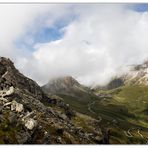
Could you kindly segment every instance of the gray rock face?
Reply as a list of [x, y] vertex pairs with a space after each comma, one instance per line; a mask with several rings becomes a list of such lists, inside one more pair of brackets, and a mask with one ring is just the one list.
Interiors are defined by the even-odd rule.
[[13, 62], [8, 59], [1, 57], [0, 60], [0, 83], [1, 81], [0, 86], [1, 90], [2, 89], [12, 86], [15, 88], [18, 88], [23, 90], [24, 89], [28, 91], [34, 95], [38, 97], [37, 98], [40, 100], [43, 99], [47, 99], [47, 98], [43, 92], [42, 90], [37, 83], [21, 74], [14, 66]]

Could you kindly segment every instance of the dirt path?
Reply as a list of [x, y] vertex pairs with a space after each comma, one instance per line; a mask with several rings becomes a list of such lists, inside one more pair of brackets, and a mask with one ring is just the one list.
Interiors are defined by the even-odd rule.
[[128, 137], [133, 137], [133, 136], [130, 132], [131, 129], [127, 130], [129, 131], [124, 131], [124, 134]]
[[140, 129], [129, 129], [128, 131], [124, 131], [124, 134], [128, 137], [135, 137], [131, 134], [131, 130], [137, 130], [137, 134], [144, 140], [146, 141], [146, 144], [148, 144], [148, 139], [143, 136], [141, 132], [140, 134]]
[[[91, 106], [95, 104], [97, 102], [95, 101], [91, 102], [93, 103], [88, 104], [88, 108], [89, 112], [91, 112], [93, 114], [97, 115], [96, 112], [94, 112], [91, 108]], [[101, 122], [102, 121], [102, 117], [100, 116], [97, 117], [98, 122]]]
[[91, 113], [96, 114], [91, 108], [91, 106], [95, 104], [97, 102], [95, 101], [91, 102], [93, 103], [88, 104], [88, 109]]
[[146, 139], [142, 134], [142, 132], [141, 134], [139, 129], [138, 128], [137, 132], [141, 138], [145, 140], [146, 142], [146, 144], [148, 144], [148, 140], [146, 136]]

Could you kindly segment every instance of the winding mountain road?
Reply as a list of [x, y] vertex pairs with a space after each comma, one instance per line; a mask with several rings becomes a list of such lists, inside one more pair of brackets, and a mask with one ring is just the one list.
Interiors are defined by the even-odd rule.
[[146, 136], [146, 139], [142, 134], [141, 132], [140, 134], [140, 129], [130, 129], [127, 131], [124, 130], [124, 134], [128, 137], [135, 137], [131, 134], [131, 130], [137, 130], [137, 134], [144, 140], [146, 141], [146, 144], [148, 144], [148, 140]]
[[124, 131], [124, 134], [128, 137], [133, 137], [133, 136], [130, 132], [131, 129], [127, 130], [129, 131]]
[[[91, 106], [95, 104], [96, 102], [97, 101], [93, 101], [93, 102], [88, 104], [88, 108], [89, 112], [91, 112], [93, 114], [97, 115], [96, 112], [94, 112], [91, 108]], [[100, 116], [99, 115], [97, 119], [99, 123], [100, 122], [102, 121], [102, 117]]]
[[91, 108], [91, 106], [95, 104], [97, 102], [95, 101], [91, 102], [93, 103], [88, 104], [88, 109], [91, 113], [96, 114]]
[[[137, 132], [137, 136], [138, 135], [145, 141], [147, 142], [144, 144], [148, 144], [148, 138], [143, 136], [142, 132], [141, 134], [139, 127], [138, 129], [132, 128], [128, 129], [126, 132], [124, 129], [124, 133], [126, 137], [130, 138], [134, 138], [135, 137], [132, 133], [133, 130], [137, 130], [136, 134]], [[92, 105], [93, 105], [97, 102], [95, 101], [92, 102], [87, 105], [88, 107], [88, 111], [93, 114], [97, 115], [97, 113], [92, 110]], [[102, 118], [101, 116], [98, 116], [98, 121], [101, 122]]]

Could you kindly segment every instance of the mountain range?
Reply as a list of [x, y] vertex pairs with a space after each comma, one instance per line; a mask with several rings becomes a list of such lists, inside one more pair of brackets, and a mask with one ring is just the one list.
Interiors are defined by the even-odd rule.
[[133, 66], [131, 70], [128, 73], [121, 76], [115, 76], [106, 86], [100, 87], [96, 87], [92, 89], [81, 84], [71, 76], [60, 77], [49, 81], [48, 83], [41, 87], [34, 81], [26, 77], [16, 69], [13, 62], [9, 59], [2, 57], [0, 59], [0, 143], [3, 144], [78, 144], [144, 144], [148, 143], [148, 75], [148, 62], [144, 62], [143, 64]]

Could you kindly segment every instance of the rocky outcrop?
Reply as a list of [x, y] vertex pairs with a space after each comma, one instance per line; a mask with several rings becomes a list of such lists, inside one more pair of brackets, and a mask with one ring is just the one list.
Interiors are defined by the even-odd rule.
[[[15, 88], [20, 88], [18, 89], [26, 90], [33, 94], [34, 95], [38, 97], [36, 98], [40, 100], [44, 99], [46, 100], [47, 98], [45, 94], [44, 94], [42, 90], [36, 82], [26, 77], [22, 74], [14, 67], [14, 63], [9, 59], [7, 59], [3, 57], [1, 57], [0, 60], [0, 89], [3, 90], [5, 88], [6, 89], [11, 87], [12, 86]], [[9, 90], [12, 91], [14, 90]], [[9, 93], [8, 91], [7, 93]]]
[[13, 110], [19, 113], [23, 111], [24, 109], [22, 104], [18, 103], [14, 100], [14, 101], [11, 102], [11, 108], [12, 112]]
[[[75, 115], [74, 110], [70, 109], [69, 105], [64, 103], [63, 99], [55, 95], [51, 96], [44, 93], [37, 83], [21, 74], [16, 68], [15, 70], [14, 64], [8, 59], [4, 58], [0, 58], [0, 143], [10, 144], [34, 144], [32, 143], [39, 144], [67, 144], [65, 143], [85, 144], [96, 143], [96, 138], [98, 135], [101, 139], [101, 136], [97, 130], [94, 133], [93, 129], [89, 134], [82, 126], [81, 130], [77, 126], [72, 119]], [[90, 138], [88, 134], [92, 135]], [[70, 83], [73, 84], [73, 81]]]
[[29, 119], [24, 120], [24, 124], [27, 129], [32, 130], [37, 126], [37, 122], [33, 119], [31, 118], [27, 118]]

